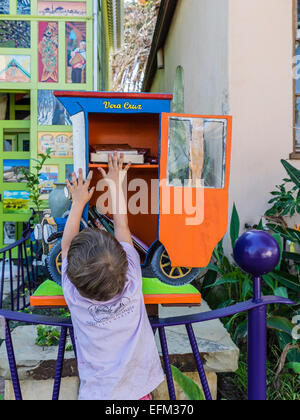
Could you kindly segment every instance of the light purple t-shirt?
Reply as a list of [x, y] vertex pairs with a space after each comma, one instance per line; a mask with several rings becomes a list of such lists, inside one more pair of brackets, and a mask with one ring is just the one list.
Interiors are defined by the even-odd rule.
[[164, 379], [164, 376], [150, 323], [146, 311], [142, 290], [142, 277], [139, 254], [129, 243], [120, 243], [127, 254], [128, 264], [127, 282], [122, 293], [108, 302], [100, 302], [83, 298], [69, 280], [66, 273], [67, 265], [67, 258], [63, 261], [62, 272], [62, 283], [64, 295], [70, 311], [74, 328], [80, 383], [79, 400], [137, 400], [145, 396], [157, 388]]

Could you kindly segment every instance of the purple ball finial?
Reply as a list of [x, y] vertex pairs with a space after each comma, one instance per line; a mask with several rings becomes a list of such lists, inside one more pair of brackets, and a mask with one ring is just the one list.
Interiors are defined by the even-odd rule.
[[263, 231], [253, 230], [247, 232], [240, 237], [237, 241], [234, 248], [234, 257], [236, 262], [242, 270], [256, 277], [269, 273], [277, 266], [280, 260], [280, 248], [276, 240], [269, 234]]

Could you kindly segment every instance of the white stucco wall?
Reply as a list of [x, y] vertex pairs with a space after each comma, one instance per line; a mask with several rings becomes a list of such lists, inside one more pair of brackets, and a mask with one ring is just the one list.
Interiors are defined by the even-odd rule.
[[[253, 0], [249, 1], [229, 0], [229, 61], [230, 111], [234, 119], [234, 125], [231, 178], [230, 199], [236, 202], [243, 221], [254, 223], [265, 211], [269, 197], [268, 192], [274, 189], [275, 185], [279, 183], [286, 174], [280, 162], [281, 159], [288, 159], [293, 147], [293, 85], [292, 68], [293, 46], [293, 32], [292, 28], [293, 16], [292, 0]], [[300, 167], [299, 161], [292, 161], [293, 165]]]
[[[185, 113], [216, 114], [227, 113], [233, 115], [232, 159], [230, 193], [230, 212], [235, 201], [241, 220], [241, 226], [257, 223], [268, 207], [269, 194], [286, 174], [279, 160], [289, 158], [293, 145], [293, 77], [292, 68], [293, 46], [293, 0], [180, 0], [165, 47], [165, 69], [157, 71], [151, 91], [172, 91], [176, 65], [182, 65], [185, 70]], [[300, 168], [300, 161], [293, 160], [292, 164]]]
[[151, 90], [153, 92], [173, 92], [176, 67], [181, 64], [184, 69], [185, 78], [185, 113], [209, 113], [214, 115], [228, 112], [228, 0], [179, 0], [164, 49], [165, 66], [164, 70], [158, 70]]

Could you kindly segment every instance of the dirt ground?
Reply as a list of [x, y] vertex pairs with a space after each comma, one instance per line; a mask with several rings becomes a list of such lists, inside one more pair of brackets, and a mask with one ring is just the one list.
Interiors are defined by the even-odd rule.
[[218, 394], [217, 399], [220, 400], [226, 400], [231, 401], [229, 400], [242, 401], [247, 400], [247, 395], [242, 393], [236, 386], [234, 383], [233, 378], [234, 374], [218, 374]]

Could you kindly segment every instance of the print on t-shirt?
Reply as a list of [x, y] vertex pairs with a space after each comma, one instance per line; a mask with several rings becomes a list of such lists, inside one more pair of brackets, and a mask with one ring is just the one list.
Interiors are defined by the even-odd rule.
[[95, 322], [93, 323], [89, 322], [89, 325], [95, 325], [109, 322], [109, 323], [120, 318], [124, 316], [133, 310], [133, 305], [130, 305], [131, 301], [128, 297], [124, 297], [116, 303], [112, 304], [104, 305], [105, 304], [97, 305], [91, 305], [88, 310], [90, 314], [93, 318]]

